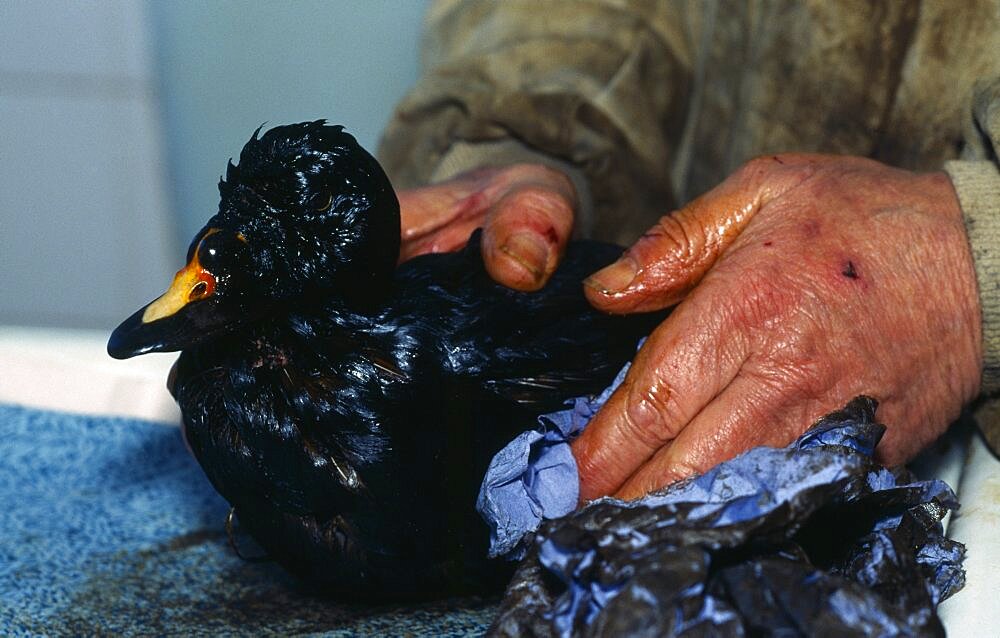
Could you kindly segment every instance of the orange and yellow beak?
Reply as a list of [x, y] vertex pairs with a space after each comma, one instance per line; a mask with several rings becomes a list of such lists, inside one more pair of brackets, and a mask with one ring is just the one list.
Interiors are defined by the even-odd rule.
[[197, 250], [189, 264], [177, 272], [170, 286], [166, 292], [147, 306], [142, 314], [142, 323], [149, 323], [173, 315], [189, 303], [207, 298], [214, 293], [216, 285], [216, 278], [199, 264]]
[[199, 262], [203, 240], [219, 230], [210, 228], [200, 239], [187, 265], [177, 272], [166, 292], [121, 323], [111, 334], [108, 344], [108, 352], [112, 357], [122, 359], [150, 352], [165, 352], [181, 350], [200, 343], [222, 330], [232, 329], [246, 316], [245, 308], [231, 298], [227, 301], [221, 298], [220, 279]]

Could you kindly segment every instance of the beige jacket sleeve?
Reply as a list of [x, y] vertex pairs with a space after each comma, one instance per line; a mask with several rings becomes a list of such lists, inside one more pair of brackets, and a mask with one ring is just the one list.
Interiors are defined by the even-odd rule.
[[947, 162], [946, 168], [956, 189], [964, 215], [976, 272], [982, 309], [984, 362], [982, 392], [988, 400], [980, 405], [976, 413], [976, 419], [985, 438], [994, 452], [1000, 451], [1000, 402], [994, 398], [1000, 391], [1000, 168], [997, 161], [1000, 156], [1000, 78], [977, 84], [973, 101], [973, 112], [969, 122], [963, 159]]
[[[585, 205], [576, 223], [579, 234], [628, 244], [676, 204], [670, 174], [696, 149], [701, 156], [718, 146], [736, 163], [770, 148], [752, 143], [755, 131], [763, 139], [781, 138], [788, 149], [860, 154], [895, 163], [899, 159], [878, 151], [924, 142], [931, 131], [948, 131], [946, 148], [954, 149], [961, 137], [949, 106], [954, 100], [935, 100], [927, 81], [960, 63], [964, 78], [993, 75], [995, 59], [986, 53], [970, 61], [967, 55], [936, 53], [940, 36], [983, 52], [991, 50], [992, 22], [974, 13], [914, 11], [916, 5], [888, 4], [871, 19], [857, 17], [850, 5], [805, 2], [794, 11], [774, 14], [775, 7], [693, 2], [594, 0], [521, 0], [489, 1], [437, 0], [425, 19], [421, 80], [398, 107], [385, 132], [379, 154], [397, 189], [441, 181], [470, 168], [527, 161], [554, 164], [571, 175]], [[946, 163], [965, 215], [983, 309], [984, 362], [983, 393], [1000, 393], [1000, 175], [996, 166], [1000, 140], [1000, 80], [978, 84], [963, 159]], [[755, 67], [731, 63], [747, 53], [748, 42], [799, 73], [791, 89], [808, 80], [839, 88], [831, 93], [848, 109], [835, 119], [809, 109], [815, 99], [754, 76]], [[905, 107], [897, 119], [922, 123], [891, 136], [875, 134], [894, 127], [848, 117], [853, 113], [888, 112], [885, 104], [868, 105], [866, 96], [878, 87]], [[995, 417], [980, 418], [980, 426], [995, 450], [1000, 450], [1000, 404]], [[877, 64], [887, 57], [897, 61], [898, 72], [855, 77], [857, 69]], [[815, 130], [819, 140], [854, 132], [853, 142], [827, 149], [802, 132]], [[708, 121], [701, 137], [684, 128], [688, 107]], [[895, 57], [880, 50], [884, 32], [901, 37]], [[734, 153], [723, 141], [742, 130], [747, 153]], [[923, 165], [940, 165], [940, 153], [914, 151]], [[725, 175], [725, 162], [711, 161], [713, 184]], [[754, 107], [760, 104], [795, 105], [791, 114]], [[990, 17], [998, 4], [984, 0], [975, 4]], [[856, 50], [860, 55], [831, 61], [831, 53]], [[813, 58], [824, 62], [821, 69], [795, 64]], [[939, 29], [931, 18], [949, 19], [952, 30]], [[747, 40], [747, 24], [757, 24], [756, 39]], [[712, 73], [716, 64], [735, 73]], [[818, 126], [806, 127], [794, 117], [805, 118]], [[872, 19], [880, 26], [874, 32], [865, 27]], [[832, 36], [840, 45], [826, 50]], [[743, 103], [748, 113], [733, 109]]]
[[[687, 17], [672, 3], [652, 2], [507, 0], [503, 2], [464, 2], [444, 0], [433, 4], [426, 18], [421, 79], [397, 109], [384, 134], [379, 155], [398, 189], [439, 181], [473, 167], [519, 161], [554, 163], [571, 174], [584, 202], [590, 202], [577, 221], [578, 233], [624, 244], [631, 242], [674, 204], [667, 169], [682, 130], [690, 73]], [[628, 215], [608, 213], [626, 210]]]

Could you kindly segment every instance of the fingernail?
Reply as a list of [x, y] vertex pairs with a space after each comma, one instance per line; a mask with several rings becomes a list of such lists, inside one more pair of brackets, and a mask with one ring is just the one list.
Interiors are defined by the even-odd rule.
[[608, 266], [587, 278], [583, 283], [605, 294], [616, 293], [628, 287], [636, 277], [638, 267], [636, 263], [631, 257], [623, 257], [613, 264]]
[[516, 261], [531, 273], [536, 281], [542, 278], [547, 264], [550, 248], [546, 241], [534, 233], [528, 232], [520, 232], [510, 235], [500, 250]]

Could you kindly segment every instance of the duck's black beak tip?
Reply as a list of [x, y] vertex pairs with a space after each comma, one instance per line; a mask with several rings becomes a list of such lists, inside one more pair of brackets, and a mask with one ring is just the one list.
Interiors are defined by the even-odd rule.
[[157, 344], [149, 342], [148, 326], [142, 322], [143, 309], [142, 308], [124, 321], [111, 333], [107, 345], [107, 352], [112, 358], [122, 360], [130, 358], [151, 351]]
[[107, 352], [110, 357], [119, 360], [128, 359], [143, 353], [133, 348], [128, 347], [121, 338], [115, 336], [115, 333], [113, 333], [107, 344]]
[[111, 333], [107, 345], [107, 353], [114, 359], [125, 359], [153, 352], [175, 352], [198, 344], [234, 324], [233, 315], [219, 308], [214, 298], [185, 305], [168, 313], [162, 312], [162, 297], [142, 308], [126, 319]]
[[107, 352], [109, 356], [115, 359], [122, 360], [130, 358], [134, 355], [127, 350], [121, 347], [121, 346], [113, 337], [109, 341], [107, 347]]

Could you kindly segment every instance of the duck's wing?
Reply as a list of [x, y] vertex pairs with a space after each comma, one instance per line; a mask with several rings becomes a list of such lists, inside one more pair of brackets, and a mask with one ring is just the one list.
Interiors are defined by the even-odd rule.
[[454, 373], [476, 381], [484, 390], [539, 411], [558, 409], [566, 399], [601, 392], [634, 354], [638, 340], [647, 334], [666, 313], [621, 316], [606, 315], [592, 308], [583, 295], [583, 279], [621, 256], [622, 248], [601, 242], [581, 241], [570, 243], [560, 267], [540, 292], [526, 293], [511, 290], [493, 282], [482, 264], [478, 232], [460, 254], [430, 256], [412, 268], [401, 268], [401, 274], [424, 289], [424, 302], [436, 308], [424, 310], [439, 318], [446, 365]]
[[647, 315], [632, 317], [610, 317], [586, 308], [576, 315], [565, 316], [553, 324], [527, 334], [512, 335], [509, 343], [497, 347], [491, 360], [479, 373], [482, 385], [492, 392], [542, 412], [558, 409], [569, 398], [597, 394], [610, 384], [620, 369], [633, 357], [639, 340], [650, 331], [656, 322]]

